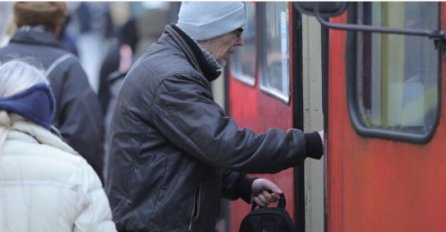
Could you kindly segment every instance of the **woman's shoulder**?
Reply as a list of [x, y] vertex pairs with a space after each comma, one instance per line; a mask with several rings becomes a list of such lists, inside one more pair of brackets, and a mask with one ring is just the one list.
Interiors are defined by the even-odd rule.
[[[83, 166], [88, 165], [84, 159], [58, 137], [45, 129], [28, 123], [16, 123], [11, 131], [9, 131], [7, 139], [4, 144], [2, 155], [4, 159], [1, 161], [5, 167], [20, 167], [19, 170], [25, 179], [29, 178], [46, 179], [56, 181], [63, 181], [67, 179]], [[11, 175], [17, 172], [13, 168], [10, 171]]]

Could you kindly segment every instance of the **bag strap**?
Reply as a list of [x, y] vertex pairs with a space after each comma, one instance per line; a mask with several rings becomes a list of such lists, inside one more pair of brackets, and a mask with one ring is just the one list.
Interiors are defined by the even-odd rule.
[[[285, 194], [284, 196], [283, 192], [281, 195], [280, 193], [280, 198], [277, 205], [277, 208], [285, 208], [286, 204]], [[252, 204], [251, 211], [253, 211], [258, 205], [254, 202]], [[266, 208], [264, 207], [260, 207], [259, 205], [259, 208]]]
[[51, 63], [48, 68], [47, 67], [45, 74], [47, 78], [48, 76], [58, 65], [66, 60], [67, 60], [72, 57], [74, 56], [69, 53], [66, 54], [58, 58]]

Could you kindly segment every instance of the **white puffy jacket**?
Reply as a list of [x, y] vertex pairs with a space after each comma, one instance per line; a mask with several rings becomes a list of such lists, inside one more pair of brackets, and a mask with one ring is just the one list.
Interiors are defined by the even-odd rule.
[[0, 232], [55, 232], [76, 231], [94, 232], [98, 231], [111, 232], [116, 231], [115, 225], [112, 220], [110, 206], [99, 179], [94, 171], [83, 158], [56, 136], [43, 128], [25, 121], [14, 120], [13, 125], [9, 132], [3, 147], [3, 152], [0, 152]]

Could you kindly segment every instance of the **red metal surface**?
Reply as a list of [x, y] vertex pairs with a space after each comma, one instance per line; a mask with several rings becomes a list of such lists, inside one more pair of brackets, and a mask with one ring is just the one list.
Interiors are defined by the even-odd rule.
[[[329, 92], [328, 145], [328, 231], [332, 232], [403, 231], [444, 231], [446, 227], [446, 221], [444, 217], [446, 213], [446, 183], [443, 179], [446, 175], [446, 130], [445, 126], [446, 98], [446, 82], [442, 73], [441, 107], [442, 111], [438, 127], [433, 138], [429, 143], [420, 145], [381, 139], [367, 138], [357, 135], [353, 128], [349, 118], [346, 99], [345, 52], [346, 32], [331, 30], [330, 35]], [[345, 22], [345, 16], [334, 19], [337, 22]], [[446, 63], [442, 60], [442, 69], [446, 68]], [[442, 4], [443, 13], [446, 9], [445, 4]], [[443, 29], [445, 24], [444, 16], [442, 21]]]
[[[231, 78], [230, 83], [230, 87], [231, 91], [230, 96], [230, 114], [237, 122], [240, 127], [246, 127], [250, 128], [256, 132], [264, 132], [269, 128], [273, 127], [278, 128], [287, 129], [292, 127], [292, 114], [291, 107], [276, 99], [259, 91], [258, 85], [251, 87]], [[287, 209], [292, 215], [294, 211], [294, 196], [293, 169], [289, 169], [273, 175], [253, 175], [251, 176], [265, 177], [275, 182], [285, 193], [287, 200]], [[231, 231], [238, 231], [241, 220], [250, 210], [250, 206], [243, 201], [238, 200], [230, 204], [231, 213]]]

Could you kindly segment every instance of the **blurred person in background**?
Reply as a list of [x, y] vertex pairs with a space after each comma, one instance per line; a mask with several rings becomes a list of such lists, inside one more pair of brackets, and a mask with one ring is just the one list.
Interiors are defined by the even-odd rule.
[[99, 178], [90, 165], [74, 150], [57, 136], [50, 131], [55, 112], [55, 100], [47, 79], [42, 71], [22, 61], [12, 60], [0, 65], [0, 231], [5, 232], [21, 231], [46, 232], [111, 232], [116, 231], [112, 218], [109, 204]]
[[54, 124], [59, 130], [65, 141], [84, 157], [102, 179], [103, 158], [102, 139], [103, 124], [102, 119], [102, 113], [98, 98], [91, 88], [86, 75], [77, 58], [61, 47], [57, 37], [67, 17], [67, 7], [65, 2], [35, 2], [15, 2], [13, 6], [14, 21], [17, 27], [17, 31], [12, 37], [8, 45], [0, 49], [0, 62], [3, 63], [10, 59], [22, 57], [32, 58], [35, 62], [40, 64], [46, 70], [48, 79], [56, 99], [56, 107]]
[[[107, 143], [109, 138], [108, 134], [111, 122], [111, 118], [116, 100], [117, 93], [121, 86], [125, 76], [133, 63], [135, 49], [139, 39], [139, 35], [137, 27], [137, 20], [132, 18], [131, 18], [118, 29], [116, 38], [113, 38], [108, 45], [105, 56], [100, 69], [100, 75], [98, 95], [104, 115], [104, 158], [106, 161], [108, 154]], [[107, 167], [107, 163], [104, 163], [104, 173], [106, 173]]]
[[244, 45], [241, 35], [246, 21], [245, 8], [243, 2], [182, 2], [177, 24], [166, 26], [162, 35], [135, 63], [128, 73], [119, 92], [112, 120], [110, 135], [106, 189], [112, 209], [113, 217], [119, 231], [187, 231], [191, 232], [214, 231], [220, 205], [220, 195], [233, 200], [238, 198], [264, 206], [277, 201], [282, 190], [268, 179], [249, 177], [243, 173], [273, 173], [302, 164], [306, 158], [320, 159], [323, 153], [322, 132], [304, 133], [300, 130], [292, 128], [287, 131], [273, 128], [264, 133], [255, 133], [248, 128], [239, 128], [234, 120], [215, 102], [210, 83], [219, 77], [227, 59], [236, 47]]
[[137, 20], [132, 18], [118, 28], [117, 35], [111, 39], [106, 50], [106, 52], [100, 68], [98, 96], [100, 101], [103, 112], [106, 112], [111, 97], [110, 86], [110, 82], [116, 81], [112, 77], [124, 77], [133, 62], [134, 52], [139, 39], [139, 34], [137, 26]]

